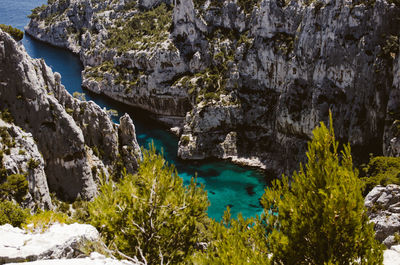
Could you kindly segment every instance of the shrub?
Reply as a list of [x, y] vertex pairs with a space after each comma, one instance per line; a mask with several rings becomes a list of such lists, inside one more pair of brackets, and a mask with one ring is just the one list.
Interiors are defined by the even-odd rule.
[[40, 13], [46, 9], [47, 7], [48, 6], [44, 4], [41, 6], [39, 6], [31, 10], [31, 14], [27, 16], [29, 17], [27, 18], [34, 19], [39, 18]]
[[[63, 213], [51, 211], [41, 211], [39, 210], [36, 214], [28, 216], [25, 221], [23, 225], [25, 229], [32, 231], [39, 232], [43, 232], [47, 230], [52, 224], [57, 223], [71, 223], [72, 220], [68, 219], [67, 215]], [[28, 225], [33, 225], [31, 226]]]
[[85, 93], [75, 92], [73, 93], [73, 97], [82, 101], [86, 101], [86, 98]]
[[23, 209], [17, 204], [7, 200], [3, 200], [5, 201], [0, 201], [0, 225], [3, 225], [8, 223], [15, 227], [20, 227], [25, 221], [29, 214], [28, 210], [27, 209]]
[[190, 140], [190, 136], [186, 135], [183, 135], [180, 140], [181, 141], [181, 145], [183, 146], [187, 146], [189, 144]]
[[193, 255], [192, 260], [194, 264], [257, 264], [261, 265], [270, 264], [267, 253], [266, 236], [264, 228], [261, 223], [259, 218], [255, 219], [250, 218], [245, 221], [241, 215], [238, 216], [238, 220], [232, 219], [231, 220], [229, 208], [228, 208], [221, 223], [213, 222], [208, 229], [211, 234], [211, 241], [208, 245], [206, 251], [198, 251]]
[[143, 157], [137, 175], [126, 175], [117, 182], [110, 181], [101, 185], [98, 197], [89, 204], [89, 211], [92, 224], [97, 227], [104, 237], [107, 244], [113, 243], [113, 247], [125, 254], [134, 257], [147, 264], [159, 264], [163, 262], [167, 264], [176, 264], [180, 262], [193, 252], [195, 246], [201, 240], [202, 236], [200, 229], [208, 219], [206, 212], [209, 203], [205, 192], [202, 187], [198, 187], [193, 179], [189, 186], [184, 186], [174, 167], [167, 164], [161, 155], [156, 154], [154, 145], [147, 151], [143, 149]]
[[6, 181], [0, 184], [0, 198], [5, 199], [14, 199], [18, 202], [22, 202], [23, 198], [24, 198], [28, 191], [28, 182], [25, 176], [26, 175], [17, 174], [14, 174], [7, 176]]
[[[299, 172], [294, 172], [291, 181], [287, 177], [283, 177], [282, 181], [275, 181], [271, 189], [267, 189], [261, 200], [265, 210], [271, 212], [266, 218], [268, 237], [268, 243], [273, 254], [272, 261], [278, 264], [382, 264], [382, 247], [375, 239], [373, 224], [369, 223], [364, 204], [364, 200], [361, 193], [361, 182], [358, 178], [358, 172], [354, 169], [349, 145], [344, 146], [340, 160], [338, 153], [338, 144], [335, 139], [333, 128], [327, 129], [322, 122], [313, 132], [313, 139], [308, 145], [307, 157], [308, 161], [304, 168], [301, 164]], [[332, 126], [332, 117], [329, 122]]]
[[0, 111], [0, 119], [1, 119], [6, 122], [9, 123], [13, 123], [13, 118], [11, 114], [8, 109], [3, 109], [5, 110]]
[[374, 157], [370, 159], [370, 160], [367, 166], [363, 169], [366, 175], [362, 180], [365, 184], [364, 191], [364, 195], [368, 194], [368, 192], [372, 190], [375, 186], [379, 185], [383, 185], [385, 186], [389, 184], [400, 184], [400, 157]]
[[23, 38], [24, 32], [18, 29], [8, 25], [0, 24], [0, 29], [9, 34], [17, 41], [19, 41]]
[[40, 164], [40, 161], [38, 160], [36, 160], [32, 158], [28, 161], [28, 165], [27, 163], [29, 169], [33, 169], [37, 168]]

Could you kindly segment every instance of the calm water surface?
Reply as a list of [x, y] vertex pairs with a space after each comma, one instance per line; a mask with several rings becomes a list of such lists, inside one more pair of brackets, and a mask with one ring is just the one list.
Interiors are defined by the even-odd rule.
[[[262, 211], [259, 201], [266, 185], [266, 177], [262, 172], [252, 169], [241, 167], [225, 161], [218, 161], [212, 160], [200, 162], [186, 161], [179, 160], [176, 155], [178, 139], [159, 124], [148, 119], [148, 114], [143, 111], [131, 108], [101, 96], [95, 95], [81, 89], [81, 76], [82, 66], [78, 58], [69, 52], [37, 41], [27, 36], [21, 41], [32, 58], [44, 58], [47, 64], [55, 71], [59, 72], [62, 77], [62, 82], [71, 94], [76, 91], [85, 93], [88, 100], [92, 100], [102, 107], [109, 109], [116, 109], [120, 115], [129, 112], [136, 126], [138, 143], [146, 147], [153, 140], [158, 150], [162, 149], [167, 160], [175, 165], [185, 183], [189, 183], [191, 177], [197, 173], [198, 182], [205, 184], [211, 204], [208, 211], [210, 217], [220, 220], [227, 206], [231, 207], [232, 217], [240, 213], [246, 217], [254, 216]], [[8, 24], [23, 30], [24, 26], [28, 24], [29, 20], [26, 16], [30, 14], [30, 9], [48, 2], [44, 0], [0, 0], [0, 24]], [[117, 116], [114, 121], [118, 120]]]

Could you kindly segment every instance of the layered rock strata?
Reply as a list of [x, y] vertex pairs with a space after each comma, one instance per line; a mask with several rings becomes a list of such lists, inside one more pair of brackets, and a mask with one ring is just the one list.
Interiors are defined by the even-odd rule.
[[44, 161], [44, 169], [50, 191], [56, 193], [62, 199], [73, 200], [79, 197], [86, 199], [93, 198], [97, 190], [96, 179], [102, 172], [106, 175], [113, 170], [121, 159], [125, 162], [124, 166], [132, 173], [137, 169], [140, 149], [137, 143], [134, 126], [131, 119], [127, 115], [122, 118], [120, 126], [113, 123], [107, 113], [93, 102], [81, 101], [72, 97], [60, 82], [60, 74], [52, 72], [42, 59], [33, 59], [28, 56], [23, 46], [17, 43], [7, 34], [0, 30], [0, 105], [3, 110], [8, 109], [12, 116], [15, 124], [27, 132], [31, 133], [37, 144], [38, 149]]
[[328, 0], [318, 1], [277, 1], [273, 0], [231, 1], [179, 0], [171, 4], [167, 1], [148, 1], [144, 4], [136, 1], [95, 1], [87, 0], [73, 1], [59, 1], [35, 11], [26, 31], [36, 38], [78, 53], [85, 67], [83, 84], [90, 90], [107, 95], [119, 101], [148, 110], [161, 120], [181, 129], [178, 155], [184, 159], [202, 159], [208, 157], [230, 158], [236, 161], [261, 166], [276, 173], [293, 168], [304, 158], [304, 151], [313, 129], [321, 121], [327, 121], [329, 109], [333, 112], [335, 132], [338, 139], [351, 144], [357, 155], [362, 158], [371, 152], [378, 154], [398, 154], [400, 149], [396, 146], [397, 126], [393, 132], [392, 125], [399, 113], [398, 82], [400, 25], [397, 20], [400, 8], [391, 0], [361, 1]]

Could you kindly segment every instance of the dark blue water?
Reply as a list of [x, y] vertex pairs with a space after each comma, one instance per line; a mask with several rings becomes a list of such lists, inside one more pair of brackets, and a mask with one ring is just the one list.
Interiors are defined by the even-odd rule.
[[[254, 216], [262, 211], [259, 200], [264, 191], [266, 176], [260, 171], [238, 166], [228, 162], [211, 160], [200, 162], [182, 161], [177, 158], [177, 145], [178, 139], [159, 124], [149, 119], [148, 113], [140, 110], [131, 108], [101, 96], [95, 95], [81, 88], [81, 76], [82, 66], [78, 58], [69, 52], [37, 41], [27, 36], [21, 41], [32, 58], [44, 58], [47, 64], [55, 71], [59, 72], [62, 77], [62, 83], [71, 94], [76, 91], [86, 94], [86, 99], [95, 101], [99, 106], [118, 110], [119, 116], [126, 112], [130, 114], [136, 126], [138, 141], [140, 145], [147, 147], [152, 140], [159, 151], [162, 149], [165, 157], [169, 162], [174, 164], [185, 183], [189, 183], [191, 177], [197, 173], [197, 180], [205, 185], [211, 205], [208, 211], [210, 217], [220, 220], [227, 206], [231, 207], [232, 217], [241, 212], [244, 217]], [[7, 24], [22, 29], [29, 21], [27, 16], [33, 8], [48, 2], [44, 0], [0, 0], [0, 24]], [[119, 119], [115, 116], [114, 121]]]

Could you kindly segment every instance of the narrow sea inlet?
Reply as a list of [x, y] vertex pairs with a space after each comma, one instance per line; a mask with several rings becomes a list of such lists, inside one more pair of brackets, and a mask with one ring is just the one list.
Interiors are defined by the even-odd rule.
[[[157, 149], [162, 152], [167, 161], [175, 165], [179, 174], [187, 185], [192, 177], [197, 175], [197, 181], [205, 185], [211, 205], [207, 211], [210, 217], [220, 220], [227, 206], [231, 207], [231, 212], [234, 217], [240, 213], [245, 217], [251, 217], [263, 211], [258, 199], [263, 195], [266, 184], [266, 177], [263, 172], [253, 169], [245, 168], [226, 161], [209, 160], [205, 161], [184, 161], [177, 159], [177, 145], [178, 139], [164, 127], [156, 122], [149, 119], [148, 113], [137, 109], [131, 108], [102, 96], [92, 94], [82, 89], [81, 84], [82, 80], [81, 76], [82, 66], [78, 57], [68, 51], [45, 44], [25, 35], [22, 42], [31, 58], [43, 58], [53, 70], [60, 73], [62, 77], [62, 82], [71, 95], [75, 92], [86, 93], [86, 100], [92, 100], [103, 108], [118, 110], [119, 117], [114, 117], [115, 122], [126, 112], [130, 114], [136, 127], [137, 138], [140, 145], [146, 147], [153, 141]], [[7, 24], [18, 28], [22, 30], [29, 20], [27, 16], [34, 7], [46, 4], [46, 0], [24, 0], [18, 1], [2, 0], [0, 7], [0, 24]]]

